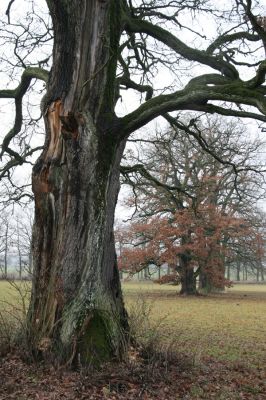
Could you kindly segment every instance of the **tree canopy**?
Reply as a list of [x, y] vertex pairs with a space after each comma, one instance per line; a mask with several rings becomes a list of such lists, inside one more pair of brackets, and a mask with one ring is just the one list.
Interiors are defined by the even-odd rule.
[[[116, 131], [122, 137], [126, 137], [132, 132], [159, 116], [167, 117], [166, 113], [183, 110], [189, 110], [255, 119], [265, 123], [265, 68], [264, 53], [265, 41], [264, 20], [261, 16], [262, 11], [257, 1], [229, 1], [219, 5], [215, 2], [200, 0], [198, 1], [118, 1], [114, 12], [119, 22], [119, 45], [103, 64], [94, 65], [93, 76], [81, 83], [83, 97], [88, 90], [89, 81], [96, 79], [99, 69], [115, 68], [116, 72], [109, 83], [110, 94], [113, 90], [108, 108], [113, 116], [107, 117], [107, 122], [115, 123]], [[13, 126], [3, 138], [1, 150], [2, 165], [1, 170], [1, 180], [12, 180], [14, 167], [30, 162], [34, 153], [42, 149], [42, 143], [37, 141], [35, 135], [29, 135], [30, 125], [36, 133], [36, 125], [39, 119], [32, 111], [28, 114], [28, 92], [44, 92], [37, 81], [47, 82], [52, 61], [51, 48], [54, 35], [52, 24], [56, 11], [52, 3], [47, 2], [50, 12], [45, 7], [45, 2], [24, 1], [19, 4], [15, 1], [6, 1], [1, 8], [7, 14], [2, 17], [1, 42], [4, 49], [1, 59], [1, 73], [6, 86], [0, 93], [0, 99], [14, 99], [16, 115]], [[135, 109], [123, 116], [115, 115], [114, 107], [120, 98], [125, 104], [134, 97]], [[68, 11], [68, 2], [61, 2], [62, 13]], [[42, 103], [42, 113], [48, 108], [44, 97]], [[20, 189], [13, 186], [14, 192], [18, 195]], [[131, 92], [130, 97], [124, 95], [125, 90]], [[7, 49], [4, 44], [7, 40], [11, 47]], [[67, 61], [69, 49], [64, 56]], [[137, 107], [137, 97], [141, 104]]]
[[[210, 153], [214, 148], [221, 161], [216, 159], [188, 136], [181, 129], [173, 128], [151, 134], [148, 140], [137, 138], [132, 140], [136, 148], [128, 151], [125, 161], [127, 165], [121, 166], [123, 184], [130, 185], [132, 192], [125, 202], [134, 210], [128, 229], [122, 226], [117, 232], [120, 245], [119, 258], [120, 268], [133, 274], [153, 263], [159, 267], [166, 262], [172, 270], [171, 275], [165, 276], [162, 282], [182, 282], [182, 292], [188, 294], [196, 294], [196, 277], [208, 275], [208, 282], [214, 282], [221, 288], [225, 282], [225, 267], [235, 262], [242, 250], [242, 257], [251, 264], [258, 262], [257, 249], [258, 245], [260, 218], [256, 204], [258, 199], [265, 197], [263, 186], [263, 176], [253, 172], [262, 168], [256, 154], [265, 148], [263, 142], [249, 143], [245, 138], [245, 128], [239, 124], [223, 124], [220, 119], [208, 118], [201, 130], [202, 140], [208, 142]], [[186, 286], [190, 279], [190, 292]]]

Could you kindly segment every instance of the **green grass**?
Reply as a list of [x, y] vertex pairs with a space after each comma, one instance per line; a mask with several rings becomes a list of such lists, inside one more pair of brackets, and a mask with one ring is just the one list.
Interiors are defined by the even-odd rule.
[[133, 308], [139, 296], [152, 307], [150, 315], [155, 324], [162, 320], [157, 336], [161, 342], [162, 346], [166, 344], [170, 345], [177, 350], [188, 354], [197, 362], [206, 357], [213, 357], [219, 360], [240, 362], [257, 367], [265, 367], [266, 359], [266, 343], [265, 339], [266, 325], [266, 285], [236, 285], [224, 293], [210, 296], [188, 297], [176, 296], [178, 288], [171, 286], [161, 286], [154, 284], [140, 284], [129, 282], [123, 284], [127, 307]]
[[[149, 283], [127, 282], [122, 284], [126, 305], [134, 321], [134, 325], [142, 336], [146, 334], [153, 336], [156, 340], [159, 346], [167, 347], [187, 355], [197, 363], [206, 358], [211, 357], [221, 361], [238, 362], [245, 363], [252, 367], [266, 367], [266, 342], [265, 338], [266, 326], [266, 285], [251, 285], [239, 284], [227, 289], [225, 293], [207, 296], [191, 297], [177, 296], [178, 287]], [[6, 282], [0, 281], [0, 311], [14, 306], [21, 310], [27, 301], [20, 296], [25, 294], [29, 288], [29, 282], [18, 283], [16, 288], [11, 286]]]
[[9, 281], [0, 281], [0, 310], [6, 302], [10, 304], [15, 305], [21, 302], [24, 297], [25, 299], [29, 298], [30, 293], [31, 283], [27, 281]]
[[20, 282], [20, 281], [9, 282], [5, 281], [0, 281], [0, 332], [1, 330], [1, 321], [2, 325], [6, 319], [8, 319], [13, 321], [17, 321], [17, 323], [23, 322], [26, 314], [30, 297], [30, 292], [31, 286], [30, 282], [24, 281]]

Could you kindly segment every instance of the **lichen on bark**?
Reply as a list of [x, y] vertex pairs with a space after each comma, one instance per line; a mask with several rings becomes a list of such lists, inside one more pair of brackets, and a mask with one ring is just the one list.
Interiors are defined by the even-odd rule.
[[[124, 355], [127, 332], [127, 319], [123, 301], [116, 261], [113, 232], [114, 213], [119, 187], [119, 166], [125, 144], [115, 130], [114, 104], [115, 94], [115, 74], [120, 33], [119, 2], [101, 2], [93, 0], [89, 6], [85, 1], [79, 9], [66, 1], [60, 5], [48, 1], [55, 28], [54, 59], [56, 63], [52, 69], [48, 84], [46, 100], [47, 110], [45, 115], [46, 139], [44, 150], [34, 168], [33, 179], [36, 207], [34, 233], [34, 274], [32, 298], [28, 318], [31, 333], [35, 335], [37, 348], [46, 338], [50, 339], [50, 348], [61, 363], [79, 359], [84, 363], [90, 362], [97, 353], [98, 360], [116, 357], [120, 358]], [[68, 40], [72, 45], [71, 51], [65, 46]], [[66, 73], [69, 74], [67, 80], [62, 80]], [[66, 26], [76, 28], [69, 31]]]

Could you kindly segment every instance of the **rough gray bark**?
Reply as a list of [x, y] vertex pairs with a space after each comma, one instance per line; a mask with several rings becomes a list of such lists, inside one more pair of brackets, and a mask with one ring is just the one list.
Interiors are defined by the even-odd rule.
[[[123, 303], [115, 254], [113, 228], [114, 214], [119, 188], [119, 166], [125, 144], [115, 130], [115, 121], [112, 113], [114, 102], [114, 67], [109, 59], [116, 51], [118, 44], [116, 28], [119, 32], [119, 5], [114, 2], [93, 1], [80, 3], [69, 1], [47, 1], [53, 20], [55, 33], [54, 54], [54, 63], [48, 83], [47, 94], [43, 102], [46, 131], [45, 147], [33, 170], [32, 184], [35, 197], [35, 222], [33, 230], [33, 258], [34, 268], [33, 289], [28, 319], [30, 339], [36, 352], [53, 349], [65, 362], [71, 362], [78, 356], [81, 363], [91, 362], [91, 358], [105, 359], [114, 356], [121, 357], [126, 348], [125, 335], [127, 320]], [[109, 23], [115, 24], [116, 19], [118, 26], [111, 32]]]

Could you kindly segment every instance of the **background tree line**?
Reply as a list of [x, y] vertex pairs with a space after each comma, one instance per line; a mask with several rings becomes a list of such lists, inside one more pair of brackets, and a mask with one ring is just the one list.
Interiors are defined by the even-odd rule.
[[32, 227], [33, 211], [30, 205], [26, 208], [17, 208], [12, 215], [12, 213], [2, 212], [0, 218], [0, 279], [31, 279], [32, 269], [31, 239], [32, 233]]

